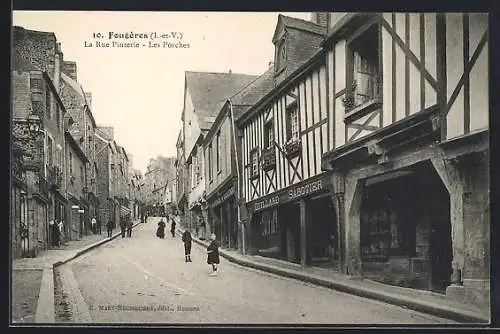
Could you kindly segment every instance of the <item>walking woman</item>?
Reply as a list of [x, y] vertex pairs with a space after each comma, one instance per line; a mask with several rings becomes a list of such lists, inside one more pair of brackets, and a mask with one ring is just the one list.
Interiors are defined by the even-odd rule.
[[173, 239], [175, 236], [175, 231], [176, 223], [174, 219], [172, 217], [171, 222], [171, 231], [170, 231], [172, 235]]
[[163, 239], [165, 236], [165, 229], [166, 225], [164, 221], [163, 220], [159, 220], [161, 221], [158, 223], [157, 233], [156, 231], [156, 236], [161, 239]]
[[192, 262], [190, 257], [192, 242], [192, 238], [191, 233], [187, 230], [183, 233], [182, 238], [182, 240], [184, 244], [185, 252], [185, 262]]
[[207, 248], [207, 263], [212, 266], [212, 271], [211, 276], [216, 276], [217, 274], [217, 265], [219, 264], [220, 260], [219, 255], [218, 244], [216, 240], [216, 236], [215, 234], [211, 234], [211, 242]]

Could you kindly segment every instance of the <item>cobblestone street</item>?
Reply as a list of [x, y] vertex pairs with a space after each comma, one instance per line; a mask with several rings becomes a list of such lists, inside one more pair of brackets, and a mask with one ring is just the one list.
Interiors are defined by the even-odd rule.
[[258, 323], [347, 324], [448, 324], [453, 322], [383, 303], [338, 292], [236, 265], [222, 259], [218, 277], [210, 277], [204, 248], [193, 246], [192, 263], [184, 263], [182, 243], [178, 237], [159, 239], [154, 236], [156, 224], [152, 219], [149, 223], [139, 226], [134, 232], [132, 238], [119, 238], [60, 267], [64, 277], [61, 281], [68, 300], [72, 321], [92, 323], [207, 323], [220, 324], [243, 323], [254, 324]]

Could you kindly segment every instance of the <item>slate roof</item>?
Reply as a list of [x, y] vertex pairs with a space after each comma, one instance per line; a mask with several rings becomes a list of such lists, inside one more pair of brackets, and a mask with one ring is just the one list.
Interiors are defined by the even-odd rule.
[[[240, 114], [259, 101], [275, 87], [274, 74], [274, 66], [271, 66], [268, 70], [251, 82], [237, 93], [231, 98], [233, 106], [239, 106], [239, 108], [233, 107], [234, 117], [238, 118]], [[247, 106], [247, 108], [242, 108], [243, 106]]]
[[237, 92], [243, 87], [258, 77], [253, 75], [234, 73], [222, 73], [198, 72], [186, 71], [185, 76], [187, 90], [190, 94], [200, 127], [203, 131], [210, 128], [216, 117], [219, 110], [215, 109], [216, 105], [222, 100], [231, 96]]
[[275, 32], [273, 36], [273, 42], [275, 42], [280, 25], [281, 24], [286, 27], [292, 27], [296, 29], [303, 30], [323, 35], [327, 34], [327, 28], [321, 25], [319, 25], [310, 21], [305, 20], [297, 18], [286, 16], [279, 13], [278, 21]]
[[84, 98], [83, 89], [80, 84], [67, 75], [65, 73], [61, 72], [61, 79], [67, 83], [80, 97]]

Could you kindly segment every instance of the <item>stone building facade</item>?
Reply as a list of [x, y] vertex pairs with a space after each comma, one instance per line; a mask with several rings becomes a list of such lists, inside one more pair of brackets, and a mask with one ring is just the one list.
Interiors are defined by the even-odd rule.
[[87, 175], [86, 171], [89, 161], [85, 154], [69, 131], [65, 132], [66, 142], [66, 175], [68, 175], [67, 191], [69, 206], [68, 210], [69, 214], [68, 220], [69, 220], [67, 236], [70, 240], [77, 240], [90, 233], [89, 214], [88, 216], [89, 206], [84, 189], [87, 183]]

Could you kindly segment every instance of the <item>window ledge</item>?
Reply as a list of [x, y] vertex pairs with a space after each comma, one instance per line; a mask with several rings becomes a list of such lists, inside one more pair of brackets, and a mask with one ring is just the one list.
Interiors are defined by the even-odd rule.
[[255, 175], [251, 175], [250, 178], [252, 180], [257, 179], [259, 176], [259, 174], [253, 174]]
[[347, 112], [346, 113], [344, 117], [344, 122], [348, 122], [354, 119], [357, 119], [364, 116], [370, 112], [376, 109], [381, 106], [381, 101], [380, 97], [376, 97], [372, 99], [351, 109]]

